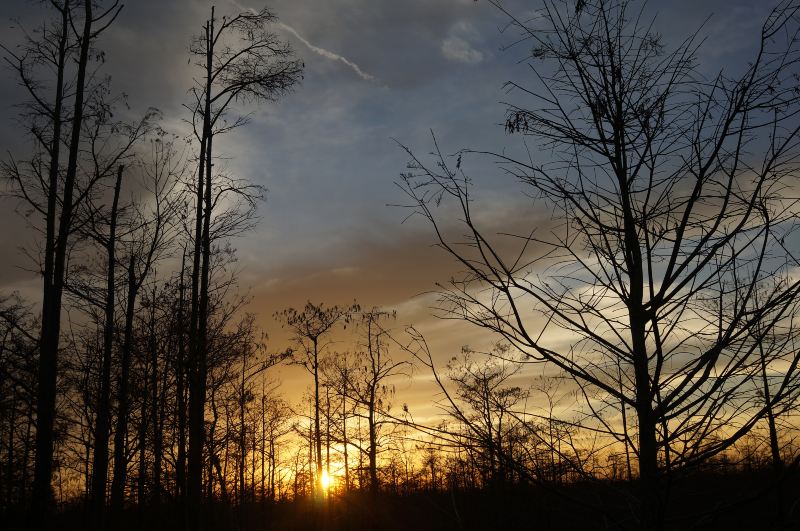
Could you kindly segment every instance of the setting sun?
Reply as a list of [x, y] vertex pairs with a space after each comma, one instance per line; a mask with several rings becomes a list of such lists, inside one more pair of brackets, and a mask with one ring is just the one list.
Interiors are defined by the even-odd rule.
[[320, 481], [323, 490], [327, 492], [333, 484], [333, 477], [329, 476], [328, 471], [323, 471]]

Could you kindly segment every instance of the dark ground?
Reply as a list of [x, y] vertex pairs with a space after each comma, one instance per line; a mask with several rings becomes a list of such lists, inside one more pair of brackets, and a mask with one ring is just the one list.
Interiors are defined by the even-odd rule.
[[[277, 531], [397, 531], [534, 530], [635, 529], [635, 502], [626, 484], [607, 482], [571, 484], [560, 488], [527, 487], [490, 491], [421, 492], [408, 495], [383, 493], [374, 498], [365, 493], [355, 493], [323, 502], [304, 500], [267, 505], [257, 504], [245, 506], [243, 511], [218, 504], [210, 506], [204, 518], [206, 531], [252, 530]], [[768, 530], [775, 529], [800, 530], [800, 479], [796, 473], [787, 477], [776, 487], [771, 474], [763, 472], [729, 474], [703, 474], [671, 484], [665, 530], [716, 529]], [[115, 529], [122, 531], [181, 529], [177, 508], [166, 504], [159, 511], [130, 509]], [[82, 508], [77, 506], [65, 510], [59, 515], [56, 530], [85, 530], [87, 519]], [[7, 515], [0, 527], [8, 530], [25, 529], [25, 525], [15, 524], [13, 515]]]

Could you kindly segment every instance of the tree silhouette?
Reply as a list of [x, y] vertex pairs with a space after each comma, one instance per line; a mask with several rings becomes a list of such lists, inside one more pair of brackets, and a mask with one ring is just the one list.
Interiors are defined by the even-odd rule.
[[[506, 131], [525, 136], [527, 149], [519, 157], [507, 152], [493, 157], [503, 170], [526, 186], [531, 197], [554, 210], [552, 228], [490, 235], [481, 229], [476, 208], [478, 201], [464, 166], [474, 152], [462, 151], [449, 160], [436, 146], [432, 164], [414, 155], [400, 182], [410, 200], [409, 207], [432, 225], [439, 246], [458, 260], [465, 273], [442, 288], [439, 307], [445, 315], [458, 317], [498, 334], [531, 360], [546, 363], [573, 377], [588, 395], [600, 394], [635, 411], [635, 435], [630, 438], [638, 466], [638, 516], [643, 529], [659, 528], [663, 523], [667, 478], [694, 468], [731, 447], [768, 413], [765, 401], [759, 398], [759, 358], [754, 341], [795, 318], [799, 283], [788, 274], [797, 261], [785, 245], [796, 225], [797, 207], [788, 190], [798, 161], [797, 89], [798, 43], [797, 2], [781, 2], [762, 25], [759, 50], [740, 76], [732, 78], [723, 73], [704, 81], [697, 67], [698, 37], [692, 35], [669, 52], [631, 1], [585, 1], [575, 10], [569, 2], [543, 1], [536, 25], [504, 11], [532, 51], [529, 62], [535, 89], [512, 81], [507, 86], [520, 100], [508, 105]], [[436, 205], [454, 203], [464, 221], [466, 240], [451, 237]], [[782, 372], [769, 402], [779, 404], [798, 374], [796, 355]], [[758, 309], [752, 304], [758, 284], [771, 277], [788, 279], [760, 294]], [[598, 409], [590, 420], [611, 436], [621, 436]], [[550, 340], [558, 330], [573, 334], [576, 340], [566, 347]]]
[[275, 314], [275, 318], [291, 331], [292, 339], [300, 352], [295, 355], [295, 362], [304, 367], [313, 377], [314, 392], [313, 397], [313, 407], [314, 411], [313, 420], [313, 437], [315, 453], [316, 475], [313, 482], [318, 496], [323, 492], [322, 481], [323, 464], [322, 459], [322, 434], [320, 420], [321, 405], [320, 388], [320, 381], [322, 356], [328, 345], [328, 337], [338, 324], [347, 325], [355, 313], [359, 311], [359, 307], [355, 302], [351, 306], [343, 307], [337, 305], [326, 307], [322, 304], [317, 305], [309, 301], [302, 310], [288, 308]]
[[[189, 336], [189, 407], [188, 494], [193, 516], [193, 528], [198, 529], [201, 524], [197, 517], [201, 498], [206, 394], [209, 289], [212, 239], [212, 220], [214, 207], [226, 192], [233, 192], [252, 204], [260, 195], [260, 189], [237, 182], [223, 184], [214, 190], [213, 168], [214, 164], [213, 143], [215, 136], [247, 123], [247, 115], [238, 117], [229, 123], [226, 118], [234, 102], [249, 103], [271, 102], [290, 92], [302, 76], [303, 64], [294, 58], [291, 48], [265, 28], [275, 21], [275, 16], [267, 10], [242, 12], [232, 17], [216, 18], [214, 7], [201, 33], [192, 43], [191, 52], [202, 75], [190, 92], [194, 100], [189, 106], [194, 134], [200, 145], [197, 181]], [[223, 215], [222, 231], [240, 231], [247, 218], [226, 219]]]

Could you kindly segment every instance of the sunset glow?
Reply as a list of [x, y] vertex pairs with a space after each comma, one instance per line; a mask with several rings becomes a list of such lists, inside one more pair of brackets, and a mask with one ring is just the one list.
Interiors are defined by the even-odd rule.
[[334, 482], [334, 478], [329, 475], [327, 471], [323, 471], [320, 481], [322, 488], [326, 493], [333, 486]]

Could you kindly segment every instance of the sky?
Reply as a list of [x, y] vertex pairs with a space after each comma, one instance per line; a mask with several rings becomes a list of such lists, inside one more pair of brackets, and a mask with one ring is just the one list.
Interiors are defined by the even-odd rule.
[[[233, 242], [239, 253], [238, 280], [253, 298], [250, 307], [277, 347], [285, 338], [271, 317], [275, 311], [310, 301], [345, 304], [355, 299], [363, 305], [398, 309], [398, 326], [413, 324], [429, 334], [438, 359], [447, 360], [466, 343], [480, 349], [493, 339], [458, 322], [438, 320], [430, 311], [436, 281], [444, 282], [458, 270], [452, 260], [432, 246], [434, 236], [420, 219], [405, 220], [408, 211], [396, 205], [405, 199], [395, 183], [409, 159], [398, 144], [406, 145], [423, 155], [430, 151], [432, 130], [446, 154], [464, 148], [498, 151], [519, 148], [518, 138], [504, 134], [504, 103], [515, 98], [503, 87], [506, 80], [533, 83], [526, 63], [527, 45], [511, 46], [517, 35], [507, 28], [508, 18], [485, 0], [277, 0], [266, 4], [281, 20], [274, 30], [290, 42], [306, 66], [304, 80], [294, 93], [273, 104], [239, 110], [252, 113], [250, 124], [214, 141], [218, 154], [225, 159], [226, 170], [265, 186], [268, 191], [256, 229]], [[177, 133], [184, 132], [193, 67], [188, 63], [188, 44], [209, 14], [211, 2], [192, 0], [130, 0], [99, 44], [106, 52], [105, 71], [112, 76], [112, 90], [128, 94], [132, 114], [155, 106], [163, 112], [163, 127]], [[759, 27], [771, 5], [767, 0], [652, 0], [647, 7], [668, 44], [699, 28], [707, 40], [699, 58], [703, 69], [733, 68], [752, 54]], [[546, 208], [521, 196], [521, 186], [488, 165], [476, 164], [472, 173], [486, 220], [497, 227], [531, 225], [547, 219]], [[17, 290], [35, 304], [39, 284], [25, 252], [36, 240], [8, 201], [0, 202], [1, 294]], [[7, 68], [0, 77], [0, 146], [2, 153], [24, 153], [26, 142], [15, 119], [22, 94]], [[42, 3], [28, 0], [3, 0], [2, 18], [7, 27], [33, 27], [42, 17]], [[250, 0], [217, 0], [217, 14], [229, 14], [264, 5]], [[540, 6], [538, 1], [513, 0], [503, 2], [509, 11], [527, 18]], [[430, 405], [429, 386], [406, 387], [404, 401]], [[280, 375], [293, 390], [304, 384], [296, 372], [286, 371]], [[12, 47], [17, 30], [0, 32], [0, 42]]]

